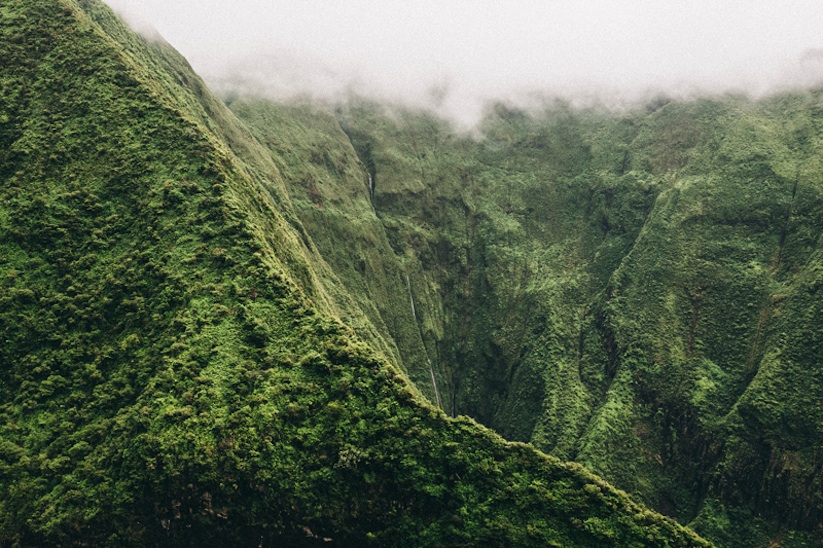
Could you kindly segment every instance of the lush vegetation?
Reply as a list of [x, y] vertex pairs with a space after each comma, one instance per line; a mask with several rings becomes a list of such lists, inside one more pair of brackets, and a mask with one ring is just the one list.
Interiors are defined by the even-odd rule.
[[823, 90], [789, 93], [757, 101], [731, 96], [681, 102], [660, 99], [632, 110], [576, 109], [555, 100], [533, 110], [492, 104], [474, 134], [462, 134], [433, 114], [354, 98], [338, 105], [282, 104], [242, 97], [223, 105], [171, 47], [133, 35], [97, 0], [11, 0], [0, 6], [0, 460], [0, 544], [274, 544], [477, 545], [687, 546], [705, 542], [611, 487], [615, 485], [722, 546], [805, 546], [823, 543], [823, 325], [820, 320], [823, 273]]
[[[432, 114], [353, 98], [324, 114], [312, 105], [278, 105], [248, 98], [229, 105], [269, 149], [281, 168], [311, 183], [291, 188], [305, 230], [384, 339], [396, 343], [396, 357], [420, 390], [450, 414], [469, 414], [511, 439], [527, 441], [563, 459], [576, 460], [658, 509], [692, 526], [723, 546], [803, 546], [821, 542], [823, 427], [817, 284], [820, 280], [822, 91], [814, 90], [754, 101], [736, 95], [683, 102], [661, 99], [633, 110], [575, 109], [556, 101], [530, 111], [503, 104], [492, 105], [475, 134], [463, 135]], [[326, 138], [343, 130], [360, 158], [361, 174], [341, 176], [339, 164], [316, 157], [319, 150], [335, 150], [311, 132], [323, 129]]]
[[[185, 62], [168, 46], [135, 37], [98, 0], [10, 0], [0, 5], [0, 352], [0, 545], [274, 545], [325, 542], [341, 545], [708, 546], [692, 532], [651, 511], [577, 465], [564, 463], [523, 444], [510, 443], [467, 418], [451, 419], [424, 399], [396, 366], [402, 365], [422, 388], [420, 366], [409, 361], [450, 338], [446, 332], [421, 330], [379, 297], [430, 295], [430, 303], [418, 305], [427, 315], [435, 304], [435, 287], [421, 288], [425, 265], [416, 254], [398, 263], [394, 254], [366, 264], [328, 251], [340, 242], [318, 231], [325, 219], [310, 208], [323, 209], [339, 228], [348, 220], [375, 231], [376, 248], [413, 234], [413, 221], [400, 219], [386, 229], [368, 204], [367, 175], [345, 136], [329, 118], [297, 110], [281, 129], [292, 152], [276, 154], [207, 91]], [[364, 282], [364, 290], [352, 291], [359, 275], [383, 268], [397, 280]], [[434, 357], [429, 378], [453, 375]], [[339, 193], [324, 189], [334, 171]], [[329, 146], [306, 147], [315, 138]]]

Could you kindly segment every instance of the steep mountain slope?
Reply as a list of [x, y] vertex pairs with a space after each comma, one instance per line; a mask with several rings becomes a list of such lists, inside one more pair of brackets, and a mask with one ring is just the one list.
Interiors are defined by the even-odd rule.
[[369, 321], [392, 347], [387, 354], [400, 366], [419, 389], [434, 403], [438, 403], [442, 371], [435, 372], [426, 342], [414, 315], [420, 299], [410, 282], [417, 277], [407, 267], [407, 261], [395, 254], [383, 223], [376, 215], [370, 196], [369, 176], [340, 125], [326, 109], [307, 103], [296, 105], [276, 105], [268, 102], [243, 100], [231, 104], [235, 113], [242, 118], [260, 143], [267, 148], [275, 165], [289, 183], [289, 192], [296, 214], [324, 261], [333, 266], [334, 275], [324, 274], [328, 284], [343, 283], [345, 295], [355, 295], [356, 305], [364, 310]]
[[[408, 337], [408, 321], [417, 325], [432, 374], [413, 377], [418, 386], [450, 413], [472, 415], [512, 439], [528, 441], [563, 458], [578, 460], [659, 509], [693, 524], [706, 535], [727, 546], [805, 545], [820, 541], [823, 507], [820, 464], [823, 447], [818, 300], [821, 222], [821, 91], [812, 91], [753, 102], [736, 96], [682, 103], [660, 101], [635, 111], [575, 110], [557, 102], [534, 114], [499, 105], [490, 110], [475, 137], [462, 136], [433, 115], [356, 100], [338, 108], [337, 116], [360, 157], [364, 173], [346, 183], [359, 192], [359, 208], [368, 216], [365, 189], [380, 223], [361, 227], [338, 220], [347, 208], [333, 202], [342, 180], [327, 169], [293, 192], [304, 204], [297, 213], [350, 292], [379, 313], [370, 317], [386, 339], [394, 339], [404, 368], [420, 367], [419, 340]], [[313, 166], [311, 144], [292, 156], [277, 139], [283, 127], [322, 127], [306, 117], [312, 107], [239, 100], [230, 105], [286, 167]], [[384, 233], [394, 256], [387, 256]], [[323, 125], [338, 133], [325, 116]]]
[[452, 420], [420, 398], [389, 360], [415, 355], [381, 333], [381, 309], [350, 295], [324, 259], [301, 223], [300, 203], [291, 204], [286, 180], [266, 148], [216, 99], [168, 46], [137, 39], [97, 0], [10, 0], [0, 5], [0, 387], [0, 543], [12, 545], [300, 544], [329, 541], [343, 545], [539, 545], [707, 546], [691, 532], [641, 506], [579, 466], [558, 461], [522, 444], [511, 444], [467, 419]]

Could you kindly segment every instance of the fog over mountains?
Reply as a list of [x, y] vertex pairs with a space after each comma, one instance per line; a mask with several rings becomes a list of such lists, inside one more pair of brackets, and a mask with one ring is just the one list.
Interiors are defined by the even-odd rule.
[[297, 5], [118, 2], [136, 34], [100, 0], [5, 0], [0, 7], [0, 458], [0, 546], [557, 546], [783, 548], [823, 546], [823, 98], [820, 11], [811, 3], [683, 4], [663, 10], [652, 3], [624, 3], [620, 10], [583, 3], [428, 3], [302, 2]]
[[807, 0], [714, 3], [694, 0], [673, 4], [641, 0], [610, 4], [593, 1], [448, 2], [307, 1], [298, 3], [254, 1], [230, 4], [214, 1], [109, 0], [109, 4], [121, 12], [140, 30], [155, 29], [178, 49], [211, 84], [225, 92], [237, 89], [279, 97], [302, 94], [326, 98], [350, 91], [438, 107], [441, 111], [469, 121], [477, 117], [485, 100], [503, 98], [523, 100], [534, 92], [557, 94], [584, 102], [596, 98], [614, 104], [659, 93], [677, 96], [734, 91], [760, 95], [791, 86], [807, 86], [823, 78], [822, 37], [823, 13], [818, 2]]

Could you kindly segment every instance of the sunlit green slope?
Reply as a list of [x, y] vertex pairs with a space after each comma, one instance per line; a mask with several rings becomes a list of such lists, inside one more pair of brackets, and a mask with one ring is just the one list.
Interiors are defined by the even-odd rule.
[[[231, 106], [286, 169], [297, 170], [303, 182], [292, 188], [304, 226], [351, 293], [370, 307], [373, 325], [396, 344], [403, 368], [419, 371], [414, 382], [450, 414], [470, 414], [511, 439], [526, 440], [562, 458], [579, 461], [663, 511], [687, 522], [727, 546], [808, 545], [821, 541], [823, 438], [820, 297], [823, 166], [821, 162], [823, 93], [814, 90], [755, 102], [732, 96], [684, 103], [660, 101], [621, 114], [596, 108], [576, 110], [557, 102], [531, 113], [500, 105], [491, 108], [473, 136], [462, 135], [433, 115], [354, 99], [336, 109], [341, 129], [307, 107], [238, 99]], [[343, 204], [342, 179], [314, 156], [315, 136], [298, 147], [278, 140], [285, 126], [345, 131], [359, 155], [362, 173], [347, 183], [359, 201]], [[369, 204], [381, 223], [350, 223], [346, 216], [370, 218]], [[420, 370], [422, 340], [430, 376]], [[415, 323], [421, 339], [409, 337], [408, 321]]]
[[[354, 278], [342, 269], [337, 275], [319, 252], [332, 242], [306, 233], [305, 199], [289, 197], [288, 187], [300, 184], [211, 93], [167, 45], [147, 43], [131, 34], [96, 0], [10, 0], [0, 4], [0, 410], [0, 545], [301, 545], [328, 540], [334, 545], [413, 545], [706, 546], [691, 532], [648, 510], [575, 464], [564, 464], [525, 445], [511, 444], [468, 419], [452, 420], [423, 400], [392, 364], [425, 351], [389, 339], [392, 313], [346, 289]], [[340, 195], [341, 211], [368, 226], [377, 225], [369, 210]], [[385, 262], [399, 280], [370, 286], [374, 294], [402, 291], [404, 269]], [[342, 158], [343, 172], [358, 163]]]

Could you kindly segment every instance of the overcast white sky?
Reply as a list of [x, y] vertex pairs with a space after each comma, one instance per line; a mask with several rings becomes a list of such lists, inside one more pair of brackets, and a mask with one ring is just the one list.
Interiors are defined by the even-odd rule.
[[471, 97], [508, 96], [528, 90], [582, 94], [594, 90], [631, 95], [654, 88], [676, 93], [701, 89], [714, 91], [746, 89], [759, 92], [792, 82], [807, 85], [823, 76], [823, 1], [819, 0], [621, 0], [242, 0], [107, 0], [108, 4], [153, 27], [188, 59], [195, 69], [214, 84], [225, 84], [227, 79], [242, 80], [278, 96], [295, 91], [326, 95], [349, 87], [421, 100], [434, 89], [447, 90], [452, 109], [466, 107]]

